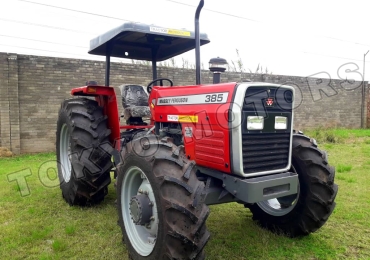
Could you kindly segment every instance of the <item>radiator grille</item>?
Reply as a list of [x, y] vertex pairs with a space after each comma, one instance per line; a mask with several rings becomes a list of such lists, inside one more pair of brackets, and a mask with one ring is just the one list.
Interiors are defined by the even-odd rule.
[[246, 133], [242, 134], [243, 160], [243, 168], [245, 174], [280, 169], [287, 167], [289, 160], [290, 133]]

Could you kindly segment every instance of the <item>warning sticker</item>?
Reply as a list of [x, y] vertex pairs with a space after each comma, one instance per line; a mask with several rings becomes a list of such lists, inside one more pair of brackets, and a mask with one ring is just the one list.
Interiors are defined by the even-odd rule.
[[190, 31], [185, 31], [181, 30], [171, 29], [156, 27], [150, 27], [150, 31], [160, 33], [173, 35], [182, 36], [191, 36], [191, 35]]
[[197, 123], [198, 121], [198, 116], [186, 115], [179, 115], [179, 122], [188, 122]]
[[189, 31], [185, 31], [179, 30], [169, 29], [168, 32], [168, 34], [182, 36], [191, 36], [191, 33]]
[[168, 121], [178, 122], [179, 120], [179, 116], [177, 115], [168, 115], [167, 118]]
[[197, 123], [198, 121], [198, 116], [190, 115], [167, 115], [167, 120], [173, 122], [193, 123]]

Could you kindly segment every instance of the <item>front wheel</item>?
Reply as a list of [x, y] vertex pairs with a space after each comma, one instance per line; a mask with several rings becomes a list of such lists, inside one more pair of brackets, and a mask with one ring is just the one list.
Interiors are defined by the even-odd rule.
[[335, 169], [328, 165], [326, 153], [318, 149], [315, 141], [301, 134], [294, 134], [292, 148], [292, 170], [298, 174], [299, 182], [298, 193], [296, 194], [260, 202], [254, 204], [249, 207], [253, 215], [253, 219], [263, 227], [274, 232], [292, 237], [306, 235], [317, 230], [325, 224], [335, 207], [334, 201], [339, 187], [334, 183]]
[[186, 159], [183, 149], [174, 145], [170, 139], [157, 140], [156, 135], [137, 139], [127, 144], [123, 149], [122, 154], [123, 162], [118, 165], [118, 174], [117, 187], [119, 224], [122, 230], [124, 240], [131, 259], [146, 259], [150, 260], [165, 259], [205, 259], [203, 250], [210, 236], [205, 223], [209, 213], [209, 208], [204, 204], [205, 194], [205, 184], [198, 180], [194, 168], [194, 164]]

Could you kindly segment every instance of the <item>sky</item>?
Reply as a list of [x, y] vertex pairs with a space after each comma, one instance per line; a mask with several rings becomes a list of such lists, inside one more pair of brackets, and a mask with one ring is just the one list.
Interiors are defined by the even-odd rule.
[[[246, 71], [255, 71], [258, 66], [262, 66], [264, 71], [268, 68], [268, 73], [286, 75], [350, 79], [362, 80], [364, 54], [370, 49], [370, 34], [368, 28], [370, 18], [368, 1], [331, 1], [333, 0], [321, 1], [262, 0], [258, 1], [240, 0], [205, 0], [205, 5], [201, 13], [200, 30], [209, 36], [211, 43], [201, 47], [201, 60], [207, 70], [210, 58], [221, 57], [227, 59], [232, 70], [232, 62], [238, 59], [237, 51]], [[139, 22], [176, 29], [185, 28], [193, 31], [195, 9], [200, 0], [109, 0], [99, 1], [63, 0], [0, 0], [0, 52], [85, 59], [105, 60], [103, 57], [88, 54], [90, 40], [99, 35], [128, 21]], [[176, 58], [176, 65], [182, 68], [182, 59], [187, 60], [191, 63], [195, 63], [195, 52], [191, 51]], [[366, 56], [365, 71], [365, 80], [370, 80], [370, 54]], [[118, 58], [113, 61], [123, 61]]]

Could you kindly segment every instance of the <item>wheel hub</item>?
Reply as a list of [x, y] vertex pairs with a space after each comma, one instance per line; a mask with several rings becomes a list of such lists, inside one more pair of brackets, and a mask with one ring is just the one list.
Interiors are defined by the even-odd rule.
[[159, 223], [158, 210], [152, 186], [144, 172], [138, 166], [132, 166], [125, 172], [121, 187], [121, 212], [127, 236], [132, 245], [141, 256], [146, 256], [150, 255], [156, 245]]
[[150, 200], [148, 196], [145, 194], [140, 194], [132, 197], [130, 201], [130, 205], [129, 207], [130, 213], [132, 220], [136, 225], [140, 225], [143, 226], [149, 224], [151, 220], [153, 213], [152, 207], [153, 205]]
[[297, 198], [297, 194], [294, 194], [286, 196], [278, 198], [277, 199], [277, 200], [280, 204], [282, 209], [283, 208], [287, 208], [291, 206]]
[[64, 124], [61, 129], [60, 136], [60, 152], [59, 150], [60, 156], [60, 162], [62, 170], [62, 175], [65, 183], [69, 182], [71, 178], [71, 167], [72, 169], [71, 162], [71, 157], [70, 159], [71, 154], [70, 133], [67, 124]]
[[[287, 214], [292, 211], [295, 207], [297, 205], [300, 194], [300, 185], [298, 181], [298, 187], [297, 189], [298, 193], [282, 197], [270, 199], [268, 200], [257, 202], [257, 205], [264, 211], [269, 214], [273, 216], [283, 216]], [[292, 164], [292, 166], [291, 171], [295, 173], [297, 173], [297, 172]]]

